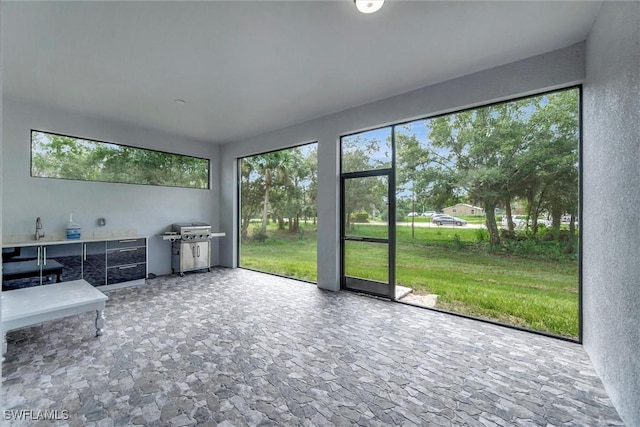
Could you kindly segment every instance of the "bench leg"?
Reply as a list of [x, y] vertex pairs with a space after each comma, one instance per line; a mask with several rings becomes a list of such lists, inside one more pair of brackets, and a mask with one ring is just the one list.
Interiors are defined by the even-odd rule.
[[95, 322], [96, 330], [96, 336], [100, 336], [103, 334], [104, 322], [105, 322], [104, 318], [104, 314], [103, 310], [96, 310], [96, 318]]

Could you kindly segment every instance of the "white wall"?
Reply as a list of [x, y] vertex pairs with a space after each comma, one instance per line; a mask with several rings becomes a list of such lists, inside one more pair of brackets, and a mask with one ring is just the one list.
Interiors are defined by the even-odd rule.
[[318, 141], [318, 285], [324, 289], [339, 290], [339, 192], [338, 142], [341, 135], [370, 128], [450, 111], [569, 85], [582, 82], [584, 76], [584, 42], [573, 46], [417, 90], [252, 138], [243, 142], [224, 145], [221, 149], [221, 208], [220, 227], [228, 236], [220, 241], [220, 264], [231, 267], [237, 267], [237, 209], [236, 158], [313, 141]]
[[586, 78], [584, 86], [583, 165], [583, 211], [581, 227], [583, 231], [583, 289], [584, 345], [622, 419], [630, 426], [640, 426], [640, 165], [640, 2], [604, 2], [587, 41], [586, 56]]
[[[2, 197], [3, 233], [6, 241], [12, 235], [26, 235], [34, 232], [36, 216], [42, 218], [45, 234], [64, 234], [71, 212], [75, 222], [80, 223], [85, 237], [94, 232], [117, 231], [135, 229], [138, 234], [149, 236], [149, 272], [159, 275], [171, 272], [170, 244], [152, 236], [165, 232], [173, 222], [204, 221], [218, 228], [219, 159], [217, 146], [159, 133], [147, 129], [115, 123], [25, 103], [17, 100], [4, 98], [4, 117], [2, 163], [4, 190]], [[40, 130], [200, 157], [210, 158], [212, 171], [211, 190], [188, 189], [155, 186], [34, 178], [30, 176], [30, 133], [32, 129]], [[218, 247], [214, 238], [211, 264], [218, 265]], [[107, 227], [97, 227], [96, 219], [105, 216]]]

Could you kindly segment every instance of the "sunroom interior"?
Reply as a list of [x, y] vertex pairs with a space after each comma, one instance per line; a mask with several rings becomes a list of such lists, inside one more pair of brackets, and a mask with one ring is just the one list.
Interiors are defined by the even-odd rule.
[[[147, 236], [147, 282], [139, 288], [152, 287], [155, 279], [165, 293], [182, 284], [200, 298], [216, 298], [215, 282], [240, 281], [238, 294], [251, 299], [251, 283], [278, 280], [239, 268], [239, 158], [317, 142], [317, 285], [300, 292], [308, 299], [318, 298], [309, 289], [326, 291], [326, 325], [322, 316], [311, 312], [303, 330], [319, 339], [341, 330], [351, 317], [334, 311], [356, 307], [351, 294], [341, 290], [340, 138], [354, 133], [560, 89], [581, 88], [580, 200], [581, 256], [579, 265], [581, 326], [580, 343], [567, 343], [596, 374], [619, 419], [594, 412], [593, 418], [569, 418], [575, 422], [640, 424], [640, 358], [639, 268], [638, 264], [640, 125], [640, 3], [635, 1], [535, 2], [386, 2], [376, 14], [359, 14], [351, 0], [324, 2], [136, 2], [127, 5], [107, 2], [2, 2], [1, 15], [2, 134], [0, 237], [5, 247], [32, 232], [39, 216], [47, 233], [66, 228], [70, 212], [85, 232], [130, 233]], [[31, 175], [33, 130], [160, 151], [209, 160], [210, 172], [206, 189], [38, 178]], [[212, 272], [210, 287], [204, 287], [194, 273], [184, 283], [172, 273], [172, 242], [159, 238], [173, 222], [202, 221], [225, 235], [211, 240], [210, 267], [224, 267]], [[46, 324], [11, 341], [3, 372], [4, 389], [14, 387], [22, 378], [49, 374], [45, 355], [27, 355], [20, 349], [47, 348]], [[332, 420], [330, 413], [299, 414], [300, 407], [312, 407], [310, 396], [265, 421], [288, 423], [356, 422], [369, 413], [368, 421], [418, 424], [434, 420], [405, 414], [405, 418], [385, 418], [393, 406], [370, 412], [354, 404]], [[157, 421], [197, 425], [197, 407], [167, 415], [156, 398], [157, 417], [142, 413], [148, 403], [141, 396], [137, 412], [111, 419], [112, 424]], [[246, 306], [292, 314], [304, 324], [304, 308], [319, 309], [302, 301], [294, 308], [280, 301], [292, 292], [274, 282], [278, 292], [262, 295], [263, 301]], [[125, 330], [110, 330], [109, 305], [127, 302], [144, 311], [144, 301], [131, 302], [130, 290], [113, 290], [107, 303], [105, 333], [98, 340], [127, 341]], [[526, 333], [515, 339], [487, 326], [465, 326], [461, 330], [527, 346]], [[284, 346], [312, 346], [271, 317], [268, 324], [283, 327], [282, 335], [269, 331]], [[37, 396], [35, 400], [11, 401], [11, 409], [49, 410], [51, 396]], [[240, 418], [226, 420], [233, 423], [260, 424], [258, 405], [244, 411], [235, 400]], [[101, 414], [86, 405], [79, 391], [78, 421], [99, 423]], [[249, 346], [261, 341], [244, 329], [223, 339]], [[454, 419], [462, 406], [446, 419], [480, 425], [479, 411]], [[209, 421], [223, 422], [213, 413], [229, 414], [205, 398]], [[531, 344], [556, 349], [555, 339], [531, 335]], [[358, 296], [391, 318], [395, 315], [378, 300]], [[335, 378], [328, 373], [322, 399], [332, 395]], [[458, 326], [452, 323], [450, 332], [432, 334], [448, 343]], [[448, 315], [423, 311], [418, 316], [437, 316], [437, 322], [448, 324]], [[532, 423], [563, 419], [546, 411]], [[170, 315], [182, 318], [180, 313], [146, 295]], [[282, 364], [283, 376], [296, 375], [290, 363]], [[56, 326], [70, 328], [77, 324], [63, 319]], [[202, 328], [208, 319], [192, 312]], [[162, 342], [164, 332], [159, 326], [153, 333]], [[470, 353], [458, 353], [462, 366]], [[362, 308], [354, 308], [362, 316], [373, 314]], [[255, 315], [246, 310], [243, 321]], [[351, 411], [365, 411], [353, 419]], [[228, 270], [238, 275], [228, 280]]]

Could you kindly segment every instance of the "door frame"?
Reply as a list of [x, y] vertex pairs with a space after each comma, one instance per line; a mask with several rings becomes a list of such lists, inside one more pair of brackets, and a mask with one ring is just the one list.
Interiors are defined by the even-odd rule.
[[[395, 300], [396, 226], [396, 171], [395, 148], [395, 126], [391, 126], [391, 167], [387, 168], [353, 172], [342, 172], [342, 165], [340, 176], [340, 289], [349, 290], [364, 293]], [[386, 176], [388, 181], [388, 191], [387, 195], [388, 201], [388, 230], [387, 239], [359, 237], [346, 237], [345, 210], [345, 184], [348, 179], [373, 177]], [[350, 277], [345, 275], [345, 245], [346, 241], [366, 242], [382, 244], [386, 244], [388, 248], [388, 283]], [[340, 139], [340, 163], [342, 164], [342, 139]], [[351, 287], [347, 282], [347, 277], [353, 283]]]

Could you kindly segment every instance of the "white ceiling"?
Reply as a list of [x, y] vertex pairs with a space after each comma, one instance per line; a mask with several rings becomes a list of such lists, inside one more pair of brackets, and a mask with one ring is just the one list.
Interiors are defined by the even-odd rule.
[[[600, 1], [463, 1], [387, 1], [382, 10], [372, 15], [358, 14], [351, 0], [327, 1], [295, 1], [286, 2], [266, 1], [168, 2], [3, 2], [1, 27], [5, 94], [20, 99], [216, 143], [234, 141], [400, 93], [574, 44], [585, 39], [600, 7]], [[174, 99], [185, 99], [186, 105], [176, 105]]]

